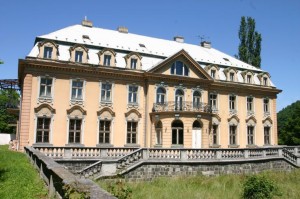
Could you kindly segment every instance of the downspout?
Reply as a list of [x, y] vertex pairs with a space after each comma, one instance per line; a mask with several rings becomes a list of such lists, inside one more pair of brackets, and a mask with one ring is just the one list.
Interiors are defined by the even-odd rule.
[[147, 134], [148, 118], [148, 79], [145, 79], [144, 90], [144, 95], [145, 101], [144, 105], [145, 109], [144, 114], [145, 112], [144, 123], [144, 147], [147, 147]]

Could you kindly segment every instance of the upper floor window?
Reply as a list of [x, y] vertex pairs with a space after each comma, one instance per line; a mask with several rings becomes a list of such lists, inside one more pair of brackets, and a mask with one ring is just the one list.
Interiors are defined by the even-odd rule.
[[130, 61], [130, 68], [133, 69], [137, 69], [137, 62], [138, 60], [134, 58], [131, 58]]
[[74, 100], [83, 100], [83, 81], [81, 80], [72, 80], [72, 84], [71, 99]]
[[189, 74], [189, 70], [187, 66], [182, 62], [181, 61], [177, 61], [173, 63], [171, 69], [171, 74], [179, 75], [184, 76], [188, 76]]
[[83, 53], [82, 51], [75, 51], [75, 62], [77, 62], [82, 63]]
[[213, 110], [216, 110], [217, 108], [217, 94], [211, 93], [210, 96], [210, 105]]
[[253, 97], [249, 96], [248, 98], [247, 96], [247, 111], [249, 112], [253, 111]]
[[229, 98], [229, 109], [232, 110], [236, 110], [236, 96], [234, 95], [230, 95]]
[[108, 66], [112, 65], [111, 64], [111, 55], [106, 55], [105, 53], [104, 57], [104, 61], [103, 65]]
[[216, 70], [211, 70], [211, 76], [214, 80], [216, 77]]
[[107, 82], [106, 83], [102, 83], [101, 88], [101, 101], [109, 101], [110, 103], [111, 99], [112, 89], [112, 84]]
[[53, 79], [48, 77], [41, 77], [40, 82], [40, 90], [39, 97], [43, 97], [50, 98], [52, 97], [52, 83]]
[[131, 84], [128, 88], [128, 103], [130, 103], [134, 104], [138, 103], [137, 94], [138, 96], [138, 86], [132, 85]]
[[193, 96], [193, 107], [196, 108], [200, 108], [201, 104], [201, 95], [199, 91], [194, 91]]
[[232, 72], [230, 72], [229, 77], [230, 81], [234, 81], [234, 73]]
[[51, 47], [45, 46], [44, 49], [44, 54], [43, 58], [50, 59], [52, 58], [52, 55], [53, 47]]
[[163, 104], [165, 102], [166, 92], [164, 88], [160, 87], [157, 89], [156, 102], [156, 103], [160, 103]]
[[266, 113], [270, 111], [269, 108], [269, 99], [268, 98], [264, 98], [263, 100], [263, 104], [264, 112]]
[[246, 77], [247, 81], [247, 83], [252, 83], [252, 76], [251, 75], [247, 75]]
[[268, 86], [268, 79], [269, 78], [265, 77], [263, 79], [263, 84], [264, 86]]
[[43, 117], [38, 117], [37, 119], [36, 136], [36, 143], [49, 143], [49, 139], [50, 129], [51, 118]]

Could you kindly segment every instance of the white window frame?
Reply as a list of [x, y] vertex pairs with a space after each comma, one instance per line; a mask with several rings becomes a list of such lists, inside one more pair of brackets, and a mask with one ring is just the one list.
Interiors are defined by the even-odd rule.
[[[139, 85], [131, 84], [129, 85], [127, 85], [127, 104], [132, 105], [139, 105], [139, 104], [140, 98], [139, 100], [140, 87]], [[130, 92], [129, 90], [131, 86], [136, 87], [137, 87], [136, 96], [136, 102], [130, 102], [129, 97]], [[133, 95], [131, 98], [133, 99]]]
[[[82, 79], [74, 78], [75, 79], [70, 79], [70, 101], [73, 102], [84, 102], [85, 100], [85, 93], [86, 81]], [[74, 98], [73, 100], [72, 95], [73, 85], [73, 81], [81, 81], [83, 83], [82, 86], [82, 99]]]

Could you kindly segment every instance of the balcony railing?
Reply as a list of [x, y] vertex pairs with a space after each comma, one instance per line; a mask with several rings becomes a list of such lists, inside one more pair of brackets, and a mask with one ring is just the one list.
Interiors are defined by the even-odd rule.
[[182, 111], [201, 112], [213, 113], [212, 112], [211, 106], [205, 103], [194, 103], [190, 101], [184, 101], [180, 102], [172, 101], [167, 101], [169, 102], [159, 103], [154, 103], [153, 106], [153, 112], [165, 112]]

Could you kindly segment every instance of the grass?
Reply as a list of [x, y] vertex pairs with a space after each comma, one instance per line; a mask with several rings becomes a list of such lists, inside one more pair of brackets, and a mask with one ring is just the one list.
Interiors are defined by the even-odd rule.
[[[126, 183], [125, 186], [128, 186], [132, 191], [132, 199], [139, 199], [141, 198], [146, 199], [203, 199], [236, 199], [241, 198], [243, 189], [243, 184], [245, 181], [247, 176], [243, 175], [221, 175], [223, 176], [211, 177], [202, 176], [186, 177], [162, 178], [156, 179], [150, 182], [130, 183]], [[278, 185], [281, 196], [277, 196], [274, 198], [287, 199], [300, 199], [300, 170], [298, 169], [291, 172], [266, 172], [257, 175], [264, 175], [273, 181]], [[103, 182], [98, 182], [103, 189], [108, 189], [109, 183], [101, 181]]]
[[19, 198], [24, 199], [47, 198], [47, 191], [45, 187], [44, 182], [40, 178], [38, 173], [33, 167], [30, 163], [25, 154], [18, 152], [8, 150], [8, 145], [0, 145], [0, 199], [15, 199]]

